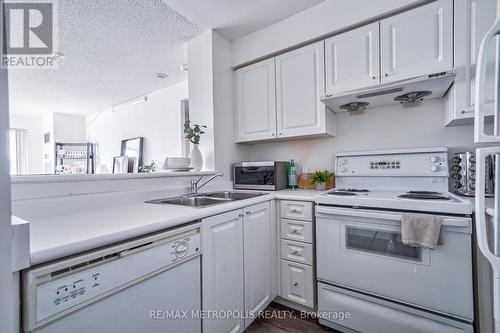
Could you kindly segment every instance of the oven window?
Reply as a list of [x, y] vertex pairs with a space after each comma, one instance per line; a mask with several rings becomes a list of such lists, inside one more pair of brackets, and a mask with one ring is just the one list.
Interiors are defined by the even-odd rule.
[[257, 167], [235, 167], [235, 180], [236, 184], [247, 185], [274, 185], [274, 172], [275, 168], [272, 166], [261, 166]]
[[370, 253], [416, 261], [422, 261], [422, 257], [421, 248], [403, 245], [400, 232], [396, 232], [381, 230], [374, 230], [350, 226], [346, 226], [346, 243], [348, 249], [361, 251]]

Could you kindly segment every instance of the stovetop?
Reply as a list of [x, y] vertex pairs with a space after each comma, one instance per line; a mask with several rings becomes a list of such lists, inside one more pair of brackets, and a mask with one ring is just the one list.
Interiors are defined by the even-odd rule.
[[419, 190], [395, 189], [374, 189], [352, 188], [338, 188], [322, 193], [316, 196], [316, 203], [323, 205], [333, 205], [383, 209], [384, 208], [393, 210], [414, 211], [456, 214], [472, 214], [472, 208], [468, 201], [460, 198], [452, 193], [446, 192]]

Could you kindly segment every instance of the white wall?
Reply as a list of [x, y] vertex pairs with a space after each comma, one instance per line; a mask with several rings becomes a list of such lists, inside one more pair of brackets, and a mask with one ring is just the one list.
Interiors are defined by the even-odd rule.
[[209, 30], [202, 34], [188, 41], [188, 65], [189, 69], [188, 76], [190, 100], [190, 118], [192, 122], [202, 125], [208, 126], [200, 141], [199, 147], [204, 159], [204, 165], [202, 170], [215, 170], [214, 127], [214, 98], [213, 91], [214, 80], [212, 56], [213, 31]]
[[43, 141], [42, 118], [15, 114], [10, 114], [10, 128], [23, 129], [27, 130], [27, 143], [28, 165], [28, 174], [44, 174], [43, 165]]
[[233, 99], [233, 71], [231, 68], [231, 43], [214, 31], [213, 36], [213, 84], [214, 114], [215, 142], [215, 162], [216, 170], [224, 173], [225, 179], [230, 179], [233, 163], [248, 159], [251, 147], [243, 145], [238, 145], [234, 144], [235, 132], [235, 115]]
[[181, 117], [181, 100], [188, 98], [188, 83], [186, 81], [149, 94], [147, 102], [131, 106], [116, 112], [107, 109], [99, 115], [95, 114], [87, 117], [87, 140], [97, 144], [96, 172], [112, 173], [113, 156], [120, 156], [121, 140], [140, 136], [144, 138], [144, 163], [149, 163], [154, 160], [158, 167], [162, 167], [165, 157], [182, 156], [181, 151], [182, 130]]
[[427, 1], [425, 0], [378, 0], [374, 1], [360, 0], [326, 0], [326, 1], [277, 23], [246, 36], [237, 39], [232, 42], [233, 66], [238, 66], [309, 41], [340, 31], [374, 18], [378, 16], [385, 15], [399, 8]]
[[[19, 317], [16, 314], [18, 310], [15, 300], [18, 296], [12, 271], [11, 219], [10, 183], [8, 133], [9, 125], [7, 71], [0, 69], [0, 326], [2, 332], [13, 333], [16, 331]], [[0, 0], [0, 27], [3, 27], [3, 0]], [[2, 40], [0, 36], [0, 45], [3, 45]]]
[[288, 160], [292, 158], [298, 160], [300, 165], [308, 165], [310, 170], [321, 169], [328, 169], [333, 170], [334, 154], [341, 151], [348, 151], [424, 147], [447, 147], [451, 150], [467, 150], [474, 147], [473, 138], [473, 126], [443, 127], [445, 101], [442, 98], [426, 101], [419, 107], [404, 108], [400, 105], [366, 110], [364, 114], [354, 115], [343, 113], [337, 115], [337, 137], [258, 144], [252, 146], [251, 156], [253, 160]]

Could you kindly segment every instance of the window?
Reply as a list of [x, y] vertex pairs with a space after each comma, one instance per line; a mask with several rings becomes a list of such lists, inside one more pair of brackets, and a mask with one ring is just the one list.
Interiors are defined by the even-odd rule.
[[413, 247], [402, 244], [401, 233], [377, 229], [359, 228], [352, 226], [346, 226], [346, 240], [347, 248], [354, 250], [381, 255], [385, 256], [401, 258], [407, 260], [422, 261], [422, 257], [421, 248]]
[[26, 175], [28, 170], [27, 141], [27, 129], [10, 129], [9, 135], [10, 137], [10, 171], [11, 175]]

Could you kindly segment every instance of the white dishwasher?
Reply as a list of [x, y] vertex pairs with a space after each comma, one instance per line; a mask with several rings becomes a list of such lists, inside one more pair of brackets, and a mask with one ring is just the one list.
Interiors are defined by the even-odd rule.
[[50, 333], [86, 333], [90, 332], [123, 333], [148, 333], [181, 332], [192, 333], [201, 332], [201, 321], [200, 317], [201, 301], [200, 222], [130, 241], [27, 270], [23, 274], [23, 332]]

